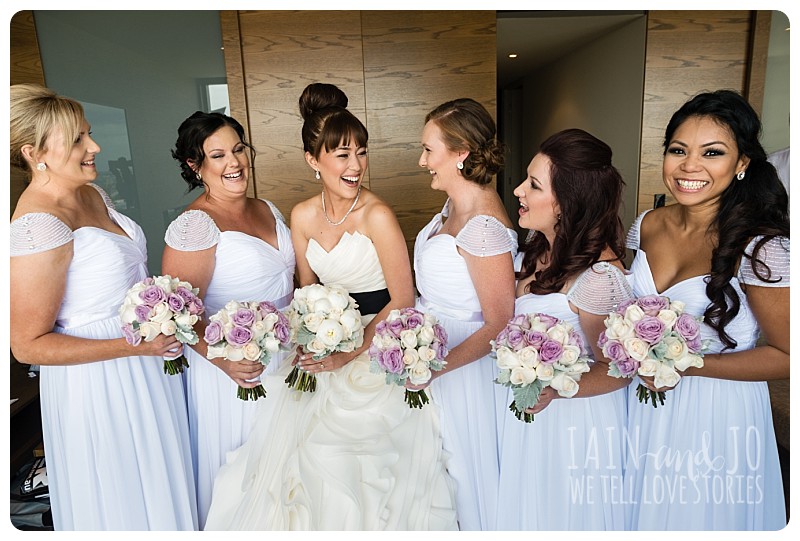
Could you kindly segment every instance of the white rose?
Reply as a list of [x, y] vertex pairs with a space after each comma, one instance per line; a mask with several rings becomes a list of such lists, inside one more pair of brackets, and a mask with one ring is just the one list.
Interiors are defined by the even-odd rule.
[[330, 313], [333, 307], [329, 299], [327, 297], [325, 298], [318, 299], [312, 303], [312, 310], [317, 313], [324, 314]]
[[436, 351], [427, 346], [422, 346], [417, 349], [417, 353], [418, 353], [421, 361], [428, 363], [432, 362], [436, 357]]
[[685, 308], [685, 303], [681, 301], [675, 300], [670, 302], [670, 309], [677, 313], [679, 315], [683, 313]]
[[186, 328], [192, 327], [196, 324], [198, 320], [198, 316], [193, 314], [186, 313], [184, 314], [180, 314], [175, 317], [175, 321], [177, 325]]
[[362, 323], [361, 318], [357, 311], [352, 309], [348, 309], [343, 312], [340, 316], [339, 321], [343, 328], [351, 334], [362, 328]]
[[649, 350], [649, 344], [641, 339], [633, 337], [623, 339], [622, 343], [624, 348], [628, 355], [639, 362], [643, 362], [647, 359]]
[[324, 319], [323, 316], [314, 312], [306, 314], [302, 317], [303, 324], [307, 328], [309, 332], [316, 333]]
[[539, 379], [546, 382], [552, 380], [555, 374], [554, 366], [544, 363], [540, 363], [536, 368], [536, 374]]
[[197, 288], [193, 288], [191, 284], [189, 282], [178, 280], [175, 287], [176, 291], [178, 287], [182, 287], [196, 294], [196, 292]]
[[424, 322], [423, 326], [428, 327], [433, 327], [437, 322], [437, 321], [436, 317], [430, 314], [424, 312], [423, 316]]
[[656, 388], [667, 387], [674, 387], [680, 381], [680, 376], [677, 371], [667, 365], [662, 363], [659, 366], [655, 373], [654, 384]]
[[567, 398], [573, 397], [579, 391], [579, 384], [571, 377], [564, 373], [557, 373], [550, 383], [550, 386], [556, 390], [560, 396]]
[[672, 329], [678, 317], [678, 315], [675, 311], [671, 310], [661, 310], [657, 316], [658, 319], [663, 322], [668, 329]]
[[547, 331], [547, 335], [553, 340], [563, 345], [568, 343], [569, 339], [569, 334], [568, 330], [564, 325], [560, 324], [556, 324]]
[[575, 364], [580, 356], [581, 352], [580, 348], [578, 346], [570, 345], [564, 345], [562, 351], [562, 355], [559, 363], [566, 367], [570, 367]]
[[689, 353], [687, 352], [685, 356], [675, 361], [674, 366], [677, 370], [684, 371], [689, 367], [693, 367], [702, 368], [704, 365], [703, 357], [698, 355]]
[[413, 365], [419, 361], [420, 357], [415, 349], [409, 349], [404, 352], [403, 357], [403, 361], [406, 366]]
[[419, 330], [417, 337], [419, 344], [424, 345], [429, 345], [434, 341], [435, 335], [432, 326], [422, 326]]
[[337, 350], [343, 352], [350, 352], [355, 350], [356, 344], [354, 341], [350, 340], [345, 340], [347, 341], [343, 341], [338, 345]]
[[271, 336], [267, 336], [269, 337], [264, 338], [260, 343], [263, 348], [267, 351], [271, 353], [277, 353], [280, 349], [280, 341], [276, 338]]
[[405, 349], [413, 349], [417, 347], [417, 335], [415, 331], [411, 330], [402, 330], [399, 338], [401, 343], [401, 347]]
[[541, 332], [546, 334], [548, 330], [547, 326], [548, 324], [543, 322], [537, 317], [530, 320], [531, 326], [531, 330]]
[[309, 305], [313, 305], [317, 300], [327, 297], [329, 291], [325, 287], [320, 284], [312, 284], [301, 289], [305, 290], [304, 298]]
[[135, 306], [128, 303], [126, 303], [121, 306], [119, 311], [120, 319], [123, 324], [131, 323], [137, 320], [135, 312]]
[[643, 318], [645, 315], [643, 311], [637, 304], [632, 304], [627, 307], [624, 315], [625, 319], [629, 321], [634, 324]]
[[521, 367], [521, 363], [519, 357], [509, 348], [505, 346], [501, 346], [496, 353], [497, 358], [496, 365], [502, 370], [511, 370], [518, 367]]
[[139, 328], [140, 333], [143, 340], [147, 342], [151, 342], [160, 334], [161, 330], [161, 323], [152, 322], [148, 321], [141, 324]]
[[399, 346], [399, 342], [397, 338], [387, 334], [380, 337], [382, 349], [387, 349], [392, 347]]
[[588, 362], [584, 361], [579, 361], [569, 367], [569, 370], [566, 371], [566, 374], [571, 377], [576, 381], [580, 381], [580, 375], [590, 371], [590, 366]]
[[257, 361], [261, 356], [262, 351], [260, 347], [253, 341], [246, 343], [241, 349], [244, 358], [251, 361]]
[[154, 277], [154, 284], [162, 289], [167, 293], [174, 292], [175, 287], [173, 286], [177, 284], [177, 280], [173, 280], [171, 276], [167, 275], [162, 276]]
[[665, 355], [667, 359], [673, 360], [677, 360], [682, 358], [688, 354], [688, 348], [683, 340], [675, 336], [668, 336], [664, 338], [663, 343], [666, 347], [666, 351]]
[[141, 283], [137, 283], [127, 291], [125, 302], [135, 305], [138, 305], [143, 303], [139, 293], [145, 290], [147, 286]]
[[264, 323], [265, 328], [269, 331], [271, 331], [279, 320], [278, 314], [273, 313], [269, 313], [260, 320]]
[[333, 291], [328, 295], [328, 300], [333, 310], [344, 311], [349, 304], [349, 295], [342, 291]]
[[534, 369], [540, 362], [539, 355], [538, 351], [532, 346], [527, 346], [518, 351], [517, 354], [520, 364], [522, 367]]
[[622, 341], [635, 335], [634, 327], [634, 323], [616, 314], [611, 314], [607, 323], [607, 329], [606, 333], [608, 338]]
[[236, 362], [240, 361], [244, 359], [244, 355], [243, 348], [227, 344], [224, 348], [224, 356], [227, 360], [231, 361]]
[[639, 375], [646, 376], [654, 376], [658, 370], [661, 363], [653, 359], [647, 358], [641, 362], [637, 372]]
[[260, 340], [270, 332], [272, 328], [270, 327], [268, 328], [264, 321], [255, 321], [250, 329], [253, 335], [254, 340]]
[[518, 367], [511, 370], [510, 381], [513, 385], [525, 386], [531, 383], [537, 379], [537, 374], [535, 369], [523, 367]]
[[324, 353], [327, 349], [322, 341], [317, 338], [313, 338], [309, 343], [304, 346], [310, 352], [315, 354]]
[[177, 324], [172, 320], [168, 320], [161, 323], [160, 328], [160, 333], [166, 336], [171, 336], [175, 334], [177, 330]]
[[166, 303], [167, 302], [158, 302], [151, 310], [150, 317], [150, 321], [162, 323], [168, 320], [172, 319], [173, 314]]
[[208, 349], [206, 357], [209, 359], [215, 359], [213, 358], [223, 357], [225, 353], [225, 347], [224, 342], [220, 342], [220, 343], [216, 345], [212, 345], [208, 346]]
[[339, 344], [342, 340], [344, 335], [344, 330], [337, 320], [325, 319], [320, 324], [316, 332], [316, 337], [329, 348], [332, 348]]
[[238, 301], [230, 301], [225, 304], [224, 310], [226, 313], [226, 315], [233, 314], [237, 312], [242, 306], [241, 305]]
[[400, 310], [398, 309], [395, 309], [391, 310], [386, 319], [387, 323], [401, 318]]
[[409, 367], [409, 379], [412, 384], [417, 385], [423, 384], [428, 382], [432, 376], [429, 366], [423, 362], [417, 362], [417, 363]]

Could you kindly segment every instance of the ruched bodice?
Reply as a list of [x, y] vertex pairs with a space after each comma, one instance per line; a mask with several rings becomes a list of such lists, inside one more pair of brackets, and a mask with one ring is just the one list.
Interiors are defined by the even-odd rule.
[[328, 252], [323, 249], [314, 238], [309, 240], [306, 255], [308, 261], [321, 283], [326, 284], [338, 284], [351, 293], [374, 291], [386, 288], [386, 284], [375, 248], [370, 238], [357, 230], [353, 235], [346, 231], [338, 243]]

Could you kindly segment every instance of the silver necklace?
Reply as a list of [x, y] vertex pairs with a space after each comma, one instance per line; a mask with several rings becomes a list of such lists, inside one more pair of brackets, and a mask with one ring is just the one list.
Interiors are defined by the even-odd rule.
[[358, 188], [357, 194], [353, 203], [349, 209], [345, 214], [341, 220], [337, 222], [333, 222], [328, 216], [326, 211], [324, 190], [322, 191], [321, 196], [322, 204], [322, 208], [324, 216], [328, 223], [334, 226], [338, 226], [342, 224], [353, 210], [355, 207], [359, 199], [361, 190], [361, 184]]

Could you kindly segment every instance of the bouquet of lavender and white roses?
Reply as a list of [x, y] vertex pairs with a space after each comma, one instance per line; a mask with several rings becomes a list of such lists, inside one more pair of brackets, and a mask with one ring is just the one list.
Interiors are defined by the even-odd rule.
[[[605, 320], [606, 329], [599, 337], [598, 344], [603, 350], [604, 356], [610, 360], [608, 374], [614, 377], [654, 376], [654, 386], [659, 387], [674, 387], [681, 378], [679, 373], [692, 366], [699, 368], [703, 366], [703, 352], [707, 347], [707, 342], [700, 339], [700, 325], [702, 319], [684, 312], [684, 303], [659, 295], [648, 295], [621, 303]], [[637, 394], [640, 402], [651, 402], [653, 407], [664, 404], [665, 393], [652, 391], [639, 383]]]
[[[286, 313], [290, 323], [291, 341], [301, 346], [306, 353], [313, 353], [313, 359], [318, 360], [334, 352], [352, 352], [363, 344], [363, 327], [360, 313], [356, 302], [343, 287], [335, 285], [312, 284], [295, 290], [293, 299]], [[314, 392], [316, 388], [316, 377], [295, 365], [285, 381], [289, 387], [308, 392]]]
[[[273, 303], [265, 301], [257, 302], [253, 301], [247, 302], [230, 301], [218, 312], [210, 317], [203, 338], [209, 344], [207, 356], [210, 359], [220, 357], [236, 362], [243, 360], [258, 361], [265, 365], [271, 361], [272, 355], [282, 349], [287, 349], [290, 343], [289, 322], [285, 315], [275, 307]], [[243, 400], [255, 400], [266, 395], [265, 388], [260, 384], [252, 388], [237, 387], [237, 397]]]
[[581, 374], [589, 371], [589, 360], [586, 355], [582, 337], [569, 323], [543, 313], [515, 315], [491, 343], [493, 354], [500, 372], [495, 383], [512, 388], [514, 399], [509, 407], [517, 418], [526, 422], [532, 422], [534, 415], [524, 412], [536, 404], [543, 387], [552, 387], [562, 397], [570, 398], [577, 393]]
[[[442, 370], [446, 364], [445, 358], [448, 353], [447, 344], [447, 333], [434, 316], [423, 313], [413, 308], [406, 308], [399, 310], [392, 310], [385, 321], [378, 322], [369, 352], [371, 363], [370, 368], [373, 373], [385, 373], [387, 384], [395, 384], [404, 387], [407, 380], [416, 385], [424, 384], [431, 380], [432, 372]], [[430, 401], [424, 389], [417, 391], [405, 389], [405, 402], [414, 408], [421, 408]]]
[[[189, 283], [167, 275], [146, 278], [130, 288], [119, 310], [123, 334], [127, 342], [133, 345], [138, 345], [142, 339], [149, 343], [160, 334], [170, 336], [175, 335], [177, 340], [183, 344], [195, 345], [199, 338], [193, 327], [204, 310], [203, 301], [197, 296], [198, 290]], [[173, 358], [164, 357], [164, 372], [171, 375], [181, 373], [188, 364], [184, 355]]]

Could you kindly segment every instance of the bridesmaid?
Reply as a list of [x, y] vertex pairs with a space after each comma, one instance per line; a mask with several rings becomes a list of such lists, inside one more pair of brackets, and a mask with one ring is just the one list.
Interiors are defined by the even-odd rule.
[[[705, 317], [699, 336], [710, 343], [702, 368], [689, 368], [675, 387], [667, 390], [665, 404], [657, 409], [629, 400], [629, 432], [635, 439], [627, 462], [625, 490], [632, 505], [629, 527], [636, 530], [777, 530], [786, 526], [783, 488], [766, 380], [789, 378], [789, 326], [790, 266], [788, 196], [758, 139], [762, 127], [756, 113], [743, 97], [733, 91], [723, 90], [696, 95], [672, 115], [664, 138], [663, 182], [676, 203], [640, 214], [628, 233], [628, 247], [637, 251], [632, 266], [634, 294], [661, 294], [685, 303], [685, 312]], [[652, 379], [644, 381], [652, 390]]]
[[55, 530], [195, 530], [197, 521], [186, 409], [181, 378], [164, 376], [162, 355], [181, 346], [174, 336], [162, 336], [132, 347], [123, 337], [118, 312], [129, 288], [146, 277], [146, 240], [140, 226], [115, 210], [106, 193], [92, 182], [98, 177], [95, 161], [100, 148], [93, 139], [81, 104], [37, 85], [13, 85], [10, 91], [10, 164], [24, 170], [30, 181], [20, 198], [11, 222], [10, 309], [11, 350], [21, 363], [41, 365], [40, 396], [50, 502]]
[[[180, 277], [199, 289], [206, 308], [205, 320], [198, 323], [197, 332], [202, 338], [208, 318], [230, 301], [272, 301], [280, 310], [288, 307], [294, 287], [295, 258], [289, 230], [282, 215], [271, 202], [246, 196], [255, 152], [244, 138], [244, 129], [237, 120], [219, 113], [206, 113], [197, 111], [180, 125], [173, 156], [180, 164], [182, 176], [191, 189], [202, 188], [203, 192], [170, 225], [166, 233], [162, 267], [162, 273]], [[189, 421], [197, 487], [197, 502], [201, 530], [204, 526], [211, 499], [214, 476], [225, 461], [226, 453], [242, 445], [250, 432], [257, 402], [237, 399], [237, 386], [253, 388], [265, 367], [257, 361], [232, 362], [222, 358], [206, 359], [207, 346], [202, 339], [187, 351], [188, 368], [186, 374]], [[273, 356], [266, 373], [274, 372], [282, 362], [283, 354]]]
[[[580, 335], [592, 359], [604, 358], [596, 339], [605, 328], [604, 319], [617, 304], [633, 297], [624, 269], [624, 231], [619, 215], [624, 182], [611, 162], [612, 150], [603, 142], [581, 129], [569, 129], [554, 134], [541, 144], [540, 149], [528, 166], [526, 178], [513, 192], [520, 200], [519, 225], [533, 233], [519, 251], [516, 314], [545, 313], [570, 323]], [[506, 408], [499, 410], [500, 474], [497, 528], [507, 530], [624, 530], [624, 509], [621, 494], [626, 418], [626, 386], [631, 380], [608, 377], [608, 364], [595, 362], [580, 380], [578, 393], [570, 399], [550, 401], [560, 396], [548, 386], [542, 391], [538, 404], [527, 412], [536, 414], [531, 424], [522, 423]], [[504, 405], [514, 400], [510, 389]]]
[[490, 357], [490, 343], [513, 315], [514, 301], [514, 278], [513, 259], [517, 251], [517, 236], [491, 180], [503, 165], [503, 148], [496, 138], [495, 123], [484, 107], [472, 99], [464, 98], [444, 103], [427, 114], [422, 135], [422, 154], [418, 164], [431, 172], [433, 189], [444, 191], [448, 197], [444, 207], [416, 237], [414, 263], [419, 297], [416, 307], [437, 317], [448, 333], [450, 350], [445, 371], [434, 372], [430, 386], [432, 398], [441, 408], [442, 435], [445, 450], [449, 452], [448, 471], [456, 483], [456, 503], [460, 530], [489, 530], [495, 527], [498, 475], [497, 429], [495, 411], [496, 392], [494, 360]]

